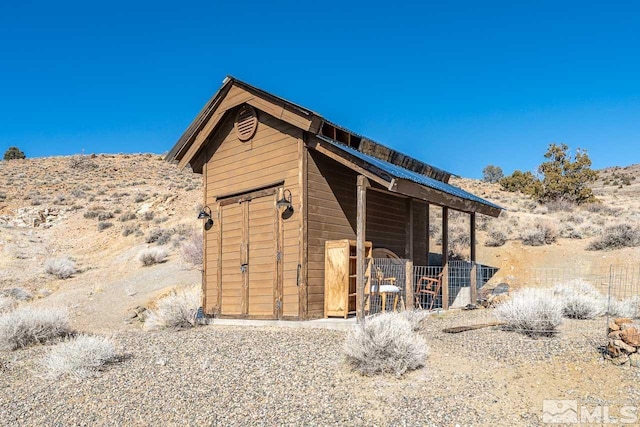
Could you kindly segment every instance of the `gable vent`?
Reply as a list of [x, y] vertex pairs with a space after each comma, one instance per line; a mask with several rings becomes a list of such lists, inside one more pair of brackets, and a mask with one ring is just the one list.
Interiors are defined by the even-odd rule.
[[256, 112], [254, 108], [248, 105], [244, 105], [238, 110], [234, 126], [238, 138], [242, 141], [246, 141], [252, 138], [256, 132], [258, 121]]

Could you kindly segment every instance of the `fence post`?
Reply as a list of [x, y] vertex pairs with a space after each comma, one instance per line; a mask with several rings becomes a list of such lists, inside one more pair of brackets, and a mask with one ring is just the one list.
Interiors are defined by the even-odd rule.
[[470, 271], [470, 304], [474, 304], [473, 305], [477, 304], [477, 264], [473, 261], [472, 264]]
[[407, 260], [405, 267], [405, 306], [407, 310], [414, 310], [414, 289], [413, 282], [414, 284], [413, 275], [413, 261]]
[[446, 311], [449, 307], [449, 263], [447, 262], [443, 267], [442, 285], [441, 283], [442, 291], [442, 308]]

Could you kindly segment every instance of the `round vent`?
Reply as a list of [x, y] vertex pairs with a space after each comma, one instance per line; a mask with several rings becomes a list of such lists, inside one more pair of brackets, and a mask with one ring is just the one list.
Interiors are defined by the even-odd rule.
[[243, 105], [237, 112], [235, 123], [234, 125], [237, 136], [242, 141], [246, 141], [252, 138], [256, 132], [258, 121], [256, 112], [254, 108], [248, 105]]

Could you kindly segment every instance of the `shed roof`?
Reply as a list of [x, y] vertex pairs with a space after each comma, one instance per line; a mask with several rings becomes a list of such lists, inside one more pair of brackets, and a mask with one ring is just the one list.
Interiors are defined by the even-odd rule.
[[488, 201], [455, 186], [417, 173], [361, 152], [353, 148], [326, 137], [320, 135], [317, 137], [350, 156], [360, 160], [369, 166], [367, 170], [373, 173], [389, 182], [390, 190], [397, 190], [398, 184], [392, 180], [406, 180], [458, 198], [482, 205], [499, 211], [504, 209], [498, 205]]
[[[307, 132], [316, 138], [309, 146], [330, 156], [346, 165], [366, 174], [392, 191], [466, 212], [477, 212], [497, 217], [503, 208], [447, 183], [451, 173], [427, 164], [332, 123], [311, 110], [293, 103], [234, 78], [229, 75], [223, 82], [222, 86], [209, 100], [167, 155], [165, 160], [176, 161], [183, 167], [194, 159], [206, 144], [208, 138], [228, 113], [243, 103], [249, 104]], [[322, 142], [322, 146], [317, 145], [318, 140]]]

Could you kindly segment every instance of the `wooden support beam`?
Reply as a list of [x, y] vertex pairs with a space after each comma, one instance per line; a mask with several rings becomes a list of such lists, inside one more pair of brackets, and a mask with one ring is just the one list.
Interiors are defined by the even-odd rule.
[[357, 215], [356, 250], [356, 315], [358, 322], [364, 321], [365, 305], [365, 287], [368, 279], [365, 275], [366, 266], [365, 251], [366, 215], [366, 192], [370, 184], [367, 178], [362, 175], [358, 175], [357, 180]]
[[449, 234], [448, 225], [448, 208], [443, 206], [442, 211], [442, 267], [444, 273], [442, 279], [442, 305], [445, 310], [449, 308], [449, 283], [448, 260], [448, 232]]
[[405, 287], [405, 307], [408, 311], [414, 309], [414, 287], [413, 266], [413, 262], [410, 258], [405, 265], [405, 276], [406, 280]]
[[405, 227], [405, 231], [406, 235], [405, 240], [405, 258], [414, 261], [413, 235], [414, 225], [413, 204], [413, 200], [409, 197], [406, 201], [406, 207], [407, 219]]
[[477, 304], [477, 276], [476, 253], [476, 214], [471, 212], [470, 217], [470, 259], [471, 263], [470, 278], [470, 304]]
[[427, 267], [429, 265], [430, 243], [430, 230], [429, 232], [430, 226], [430, 204], [426, 202], [426, 214], [425, 212], [426, 218], [426, 263]]

